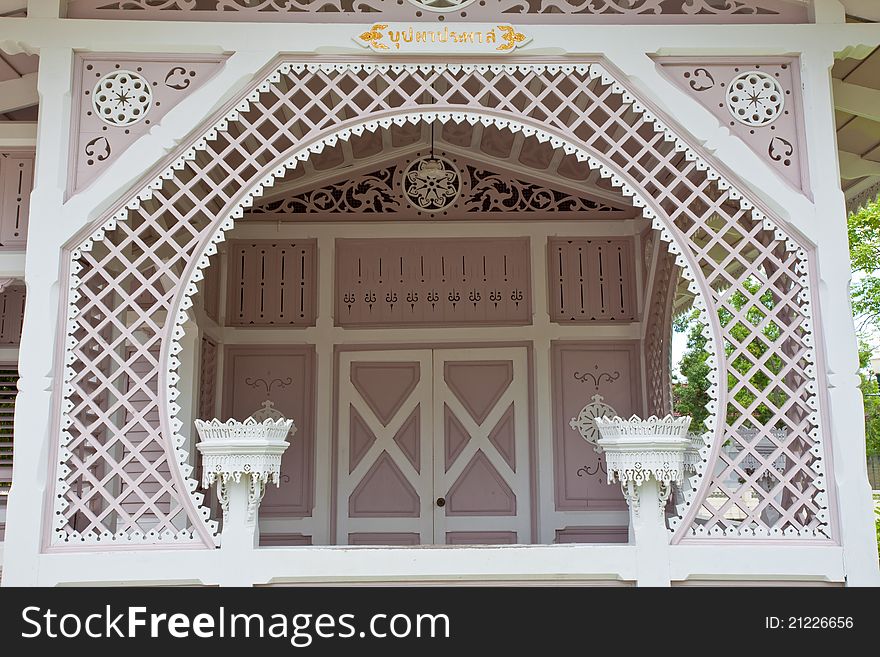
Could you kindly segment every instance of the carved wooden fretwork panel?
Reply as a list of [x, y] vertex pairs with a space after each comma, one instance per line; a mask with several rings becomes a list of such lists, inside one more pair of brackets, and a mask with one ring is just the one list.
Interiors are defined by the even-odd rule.
[[[705, 435], [705, 457], [669, 524], [679, 536], [822, 538], [832, 536], [833, 512], [826, 490], [833, 483], [825, 473], [824, 394], [816, 358], [814, 254], [795, 230], [756, 205], [752, 193], [729, 180], [715, 161], [639, 100], [639, 96], [598, 61], [564, 64], [450, 65], [421, 62], [409, 64], [309, 64], [281, 61], [241, 95], [236, 106], [169, 157], [158, 175], [122, 196], [83, 239], [70, 243], [62, 340], [64, 369], [59, 394], [51, 537], [46, 540], [58, 546], [164, 543], [212, 544], [217, 528], [191, 476], [179, 412], [179, 350], [198, 282], [228, 230], [269, 187], [314, 154], [361, 133], [380, 132], [396, 120], [448, 124], [489, 122], [503, 130], [546, 142], [577, 168], [594, 170], [636, 204], [674, 254], [699, 308], [712, 321], [706, 330], [710, 375], [709, 423], [717, 429]], [[148, 438], [178, 460], [165, 482], [176, 501], [157, 533], [145, 532], [136, 513], [120, 512], [116, 491], [84, 490], [95, 472], [122, 469], [118, 455], [103, 446], [125, 436], [124, 415], [131, 402], [117, 384], [120, 376], [130, 376], [150, 395], [146, 409], [162, 421], [143, 420]], [[740, 428], [758, 428], [756, 442], [780, 433], [788, 467], [782, 474], [765, 461], [752, 477], [731, 479], [719, 469], [735, 469], [720, 451], [725, 441], [737, 439]], [[738, 320], [744, 310], [757, 309], [778, 332], [772, 335]], [[219, 185], [210, 177], [225, 167], [230, 152], [248, 176], [225, 175]], [[159, 344], [165, 356], [143, 371], [134, 369], [135, 360]], [[776, 359], [771, 363], [750, 357], [749, 345], [763, 341]], [[705, 516], [694, 517], [708, 494], [724, 494], [724, 501]], [[774, 385], [768, 390], [754, 382], [757, 371], [765, 371]], [[755, 484], [766, 474], [778, 482], [768, 489]], [[89, 513], [87, 524], [78, 527], [73, 520]], [[761, 282], [757, 291], [745, 284], [751, 277]], [[149, 306], [130, 303], [133, 298], [153, 301]], [[269, 121], [280, 129], [258, 130]], [[746, 517], [728, 514], [735, 505]], [[743, 296], [734, 304], [731, 288]], [[771, 505], [779, 516], [763, 513]], [[747, 394], [765, 405], [748, 403]], [[738, 318], [722, 324], [721, 315]], [[153, 392], [153, 381], [165, 382]]]
[[293, 3], [286, 0], [208, 0], [204, 2], [193, 0], [70, 0], [67, 16], [73, 18], [137, 18], [179, 20], [238, 20], [314, 22], [362, 22], [374, 19], [415, 21], [460, 20], [498, 22], [499, 16], [522, 23], [696, 23], [751, 22], [794, 23], [807, 21], [807, 5], [799, 0], [589, 0], [490, 0], [478, 2], [474, 0], [304, 0]]
[[316, 242], [312, 240], [236, 240], [229, 243], [228, 256], [226, 326], [314, 326], [316, 318]]
[[674, 258], [663, 249], [658, 254], [654, 282], [646, 304], [648, 316], [646, 333], [643, 347], [647, 388], [647, 416], [663, 417], [672, 412], [671, 385], [672, 299], [678, 277], [678, 272], [675, 266]]
[[218, 343], [208, 336], [203, 336], [201, 340], [201, 356], [199, 386], [199, 405], [198, 418], [208, 420], [217, 417], [217, 396], [218, 350]]
[[445, 219], [450, 220], [500, 219], [509, 220], [523, 214], [522, 219], [537, 218], [544, 214], [553, 219], [620, 218], [632, 216], [633, 210], [622, 204], [616, 206], [602, 200], [575, 194], [537, 183], [520, 180], [510, 174], [501, 173], [482, 163], [450, 155], [444, 159], [457, 166], [461, 179], [461, 193], [453, 203], [439, 211], [420, 210], [407, 200], [402, 190], [402, 179], [408, 166], [419, 159], [419, 153], [403, 160], [403, 165], [392, 165], [355, 176], [351, 175], [329, 184], [258, 204], [248, 213], [253, 219], [314, 220], [310, 215], [320, 214], [344, 221], [355, 219], [375, 220], [377, 214], [395, 214], [395, 220]]
[[435, 326], [472, 324], [495, 325], [523, 325], [531, 322], [529, 238], [463, 239], [341, 239], [336, 241], [336, 324], [340, 326]]
[[657, 61], [665, 73], [681, 88], [715, 115], [720, 122], [743, 141], [760, 157], [796, 188], [805, 189], [808, 183], [803, 147], [800, 90], [796, 58], [772, 59], [743, 59], [731, 64], [729, 60], [662, 58]]
[[621, 322], [636, 321], [638, 317], [635, 289], [635, 276], [634, 247], [632, 238], [551, 238], [548, 242], [548, 263], [551, 286], [551, 321], [561, 323], [596, 322]]
[[0, 152], [0, 246], [21, 248], [26, 245], [30, 195], [33, 184], [35, 156], [33, 152], [11, 151], [9, 152]]
[[165, 114], [219, 70], [224, 57], [179, 55], [150, 59], [136, 58], [126, 55], [77, 55], [75, 65], [74, 114], [75, 137], [71, 142], [68, 195], [86, 187], [140, 137], [161, 121]]

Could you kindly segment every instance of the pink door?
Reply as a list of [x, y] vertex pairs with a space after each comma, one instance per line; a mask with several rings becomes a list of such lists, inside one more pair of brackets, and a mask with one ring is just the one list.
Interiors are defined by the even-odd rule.
[[506, 543], [531, 543], [531, 506], [529, 480], [529, 440], [527, 350], [522, 347], [510, 348], [448, 349], [434, 350], [434, 435], [434, 542], [451, 544]]
[[336, 542], [340, 544], [411, 545], [433, 543], [432, 508], [433, 499], [430, 439], [431, 423], [431, 375], [432, 363], [430, 350], [400, 350], [373, 352], [344, 352], [340, 356], [337, 474]]
[[340, 360], [337, 465], [336, 542], [340, 544], [406, 545], [425, 544], [530, 543], [531, 509], [529, 478], [527, 353], [524, 348], [488, 348], [460, 350], [399, 350], [341, 353]]

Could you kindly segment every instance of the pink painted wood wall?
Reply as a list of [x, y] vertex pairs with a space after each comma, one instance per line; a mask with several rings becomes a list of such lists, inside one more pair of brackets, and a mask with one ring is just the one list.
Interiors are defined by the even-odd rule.
[[0, 295], [0, 346], [18, 346], [20, 342], [26, 297], [26, 289], [24, 285], [13, 285], [5, 289]]
[[262, 408], [264, 401], [272, 401], [275, 409], [294, 421], [298, 429], [282, 461], [282, 474], [280, 487], [268, 486], [260, 510], [261, 517], [281, 516], [302, 517], [311, 516], [314, 499], [314, 472], [315, 354], [312, 346], [270, 345], [252, 346], [226, 345], [224, 355], [223, 417], [243, 420]]
[[554, 414], [554, 467], [557, 511], [584, 511], [598, 509], [627, 509], [626, 505], [618, 486], [608, 486], [604, 461], [569, 423], [597, 393], [621, 416], [643, 413], [641, 398], [640, 354], [638, 341], [616, 342], [601, 342], [553, 341], [551, 345], [553, 410]]
[[628, 543], [629, 538], [628, 533], [628, 527], [624, 526], [573, 526], [561, 529], [557, 529], [555, 533], [555, 543], [559, 544], [576, 543]]
[[338, 239], [336, 243], [336, 284], [335, 319], [337, 325], [348, 327], [383, 326], [520, 325], [531, 323], [530, 263], [528, 238], [456, 238], [444, 239]]

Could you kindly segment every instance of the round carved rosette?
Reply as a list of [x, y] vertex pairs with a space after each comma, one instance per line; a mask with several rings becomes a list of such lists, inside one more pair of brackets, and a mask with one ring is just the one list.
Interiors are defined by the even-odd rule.
[[113, 126], [127, 126], [137, 123], [145, 117], [153, 105], [153, 96], [149, 82], [139, 74], [126, 70], [117, 70], [102, 77], [95, 86], [92, 95], [92, 101], [95, 114], [104, 122]]
[[452, 162], [445, 158], [431, 155], [418, 158], [411, 163], [404, 171], [401, 183], [404, 195], [408, 202], [417, 209], [429, 212], [439, 212], [453, 205], [460, 195], [461, 191], [461, 179], [458, 169]]
[[737, 121], [751, 127], [763, 127], [775, 121], [783, 112], [785, 101], [785, 94], [779, 82], [772, 75], [759, 71], [748, 71], [737, 76], [729, 84], [726, 98], [728, 110]]

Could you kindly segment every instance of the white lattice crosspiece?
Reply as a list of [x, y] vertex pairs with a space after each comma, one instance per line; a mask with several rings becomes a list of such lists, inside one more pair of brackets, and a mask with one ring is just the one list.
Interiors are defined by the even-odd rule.
[[673, 484], [682, 485], [685, 475], [695, 471], [700, 459], [699, 451], [703, 444], [702, 439], [687, 434], [692, 420], [690, 416], [674, 417], [670, 415], [663, 418], [651, 417], [643, 420], [633, 415], [629, 420], [618, 417], [596, 417], [594, 421], [600, 436], [597, 444], [605, 453], [609, 484], [618, 481], [634, 513], [638, 513], [640, 488], [652, 478], [657, 482], [659, 495], [658, 503], [661, 509], [665, 507], [671, 493]]
[[280, 472], [282, 456], [290, 444], [285, 438], [294, 436], [296, 429], [292, 419], [266, 417], [260, 421], [251, 416], [243, 422], [232, 419], [222, 422], [216, 418], [210, 421], [194, 420], [201, 440], [197, 446], [202, 456], [202, 487], [208, 488], [216, 483], [218, 499], [223, 511], [223, 533], [224, 543], [228, 533], [244, 534], [248, 543], [256, 544], [257, 538], [256, 523], [259, 505], [265, 492], [266, 485], [271, 481], [280, 486]]

